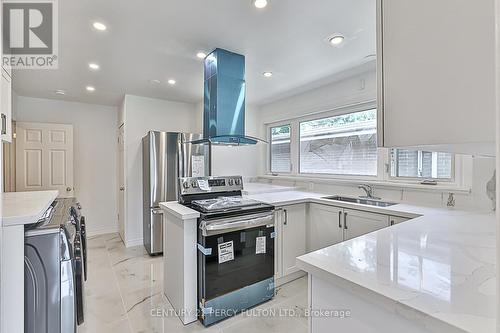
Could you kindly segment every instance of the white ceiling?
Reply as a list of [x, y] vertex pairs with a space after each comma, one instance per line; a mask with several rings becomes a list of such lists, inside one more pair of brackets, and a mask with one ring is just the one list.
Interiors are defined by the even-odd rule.
[[[125, 93], [184, 102], [199, 102], [203, 95], [203, 62], [195, 57], [198, 50], [210, 51], [217, 47], [246, 55], [247, 103], [262, 104], [311, 88], [317, 83], [368, 61], [365, 57], [375, 53], [375, 0], [269, 0], [269, 6], [262, 10], [255, 9], [250, 0], [77, 0], [59, 1], [59, 70], [19, 70], [14, 72], [14, 89], [19, 95], [59, 99], [118, 106]], [[347, 37], [340, 47], [330, 46], [326, 38], [340, 32]], [[105, 22], [109, 30], [97, 33], [90, 27], [93, 20]], [[87, 66], [89, 62], [97, 62], [102, 69], [92, 73]], [[92, 93], [86, 92], [85, 85], [93, 85], [97, 90]], [[56, 89], [67, 90], [66, 96], [54, 95]], [[263, 71], [271, 71], [275, 74], [269, 79], [262, 76]], [[171, 86], [165, 82], [174, 77], [178, 84]], [[149, 83], [151, 79], [161, 80], [160, 84]]]

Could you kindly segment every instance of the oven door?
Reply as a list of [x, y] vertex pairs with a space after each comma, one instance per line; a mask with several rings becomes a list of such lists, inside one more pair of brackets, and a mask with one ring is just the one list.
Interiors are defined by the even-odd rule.
[[274, 241], [275, 235], [274, 228], [273, 211], [265, 213], [255, 214], [251, 216], [241, 216], [237, 218], [221, 219], [214, 221], [201, 221], [198, 239], [198, 295], [200, 303], [270, 278], [274, 277]]

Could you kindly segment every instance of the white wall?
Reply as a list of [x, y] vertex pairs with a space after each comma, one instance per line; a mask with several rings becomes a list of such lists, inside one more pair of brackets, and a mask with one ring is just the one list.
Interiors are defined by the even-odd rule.
[[362, 67], [367, 69], [366, 70], [352, 76], [348, 76], [344, 73], [339, 74], [343, 79], [315, 89], [264, 105], [260, 107], [261, 119], [262, 123], [269, 123], [313, 113], [332, 110], [341, 107], [362, 102], [375, 101], [377, 96], [376, 77], [375, 68], [374, 64], [368, 64]]
[[195, 104], [181, 103], [129, 95], [125, 95], [123, 107], [123, 115], [125, 126], [125, 183], [126, 192], [125, 197], [125, 242], [127, 246], [142, 245], [143, 200], [142, 161], [142, 139], [148, 131], [152, 130], [178, 132], [199, 132], [199, 116]]
[[[219, 176], [240, 175], [246, 178], [252, 178], [262, 173], [262, 163], [259, 162], [263, 152], [267, 147], [263, 142], [256, 145], [252, 145], [235, 147], [219, 146], [214, 146], [212, 150], [212, 175]], [[257, 107], [247, 105], [245, 117], [245, 134], [254, 137], [265, 139], [265, 134], [262, 130], [259, 111]]]
[[75, 195], [82, 205], [87, 224], [88, 234], [95, 234], [113, 232], [117, 231], [117, 191], [116, 173], [117, 167], [116, 160], [117, 142], [116, 138], [117, 116], [117, 108], [113, 107], [97, 105], [17, 96], [14, 105], [14, 116], [17, 121], [71, 124], [74, 126], [74, 175]]

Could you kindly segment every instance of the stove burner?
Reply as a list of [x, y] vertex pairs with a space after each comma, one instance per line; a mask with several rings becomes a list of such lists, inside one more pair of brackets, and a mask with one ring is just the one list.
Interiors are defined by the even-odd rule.
[[198, 207], [207, 212], [231, 209], [236, 209], [244, 207], [253, 206], [258, 206], [262, 204], [256, 200], [248, 199], [244, 198], [240, 196], [233, 196], [231, 197], [219, 197], [211, 199], [198, 200], [194, 200], [190, 203], [195, 206]]

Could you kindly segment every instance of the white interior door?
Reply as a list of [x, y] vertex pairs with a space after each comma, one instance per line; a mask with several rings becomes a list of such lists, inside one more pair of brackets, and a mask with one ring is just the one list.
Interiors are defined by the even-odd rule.
[[125, 211], [124, 207], [125, 203], [125, 189], [124, 166], [124, 126], [120, 126], [118, 134], [118, 138], [119, 152], [118, 171], [119, 181], [118, 179], [119, 189], [118, 193], [119, 207], [118, 218], [120, 235], [123, 241], [125, 238], [124, 232], [125, 228], [124, 225], [125, 215]]
[[16, 150], [16, 191], [24, 191], [59, 190], [59, 197], [65, 198], [74, 196], [73, 161], [73, 125], [63, 124], [17, 122]]

